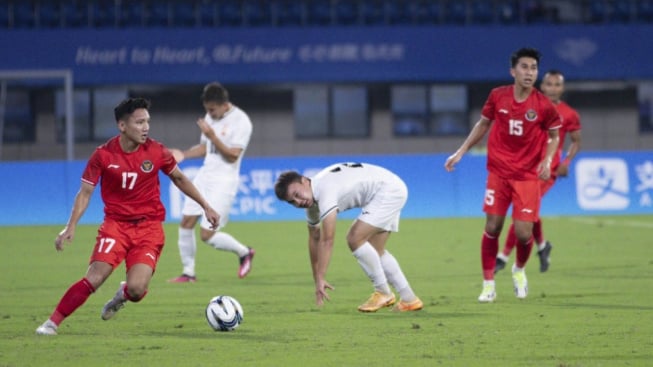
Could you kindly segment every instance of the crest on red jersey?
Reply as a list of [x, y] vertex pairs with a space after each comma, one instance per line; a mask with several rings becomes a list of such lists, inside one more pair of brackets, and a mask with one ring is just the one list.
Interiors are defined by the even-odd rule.
[[532, 121], [536, 120], [538, 116], [536, 111], [532, 109], [529, 109], [525, 114], [525, 116], [526, 120], [531, 121]]
[[140, 167], [143, 172], [148, 173], [152, 171], [153, 169], [153, 164], [151, 161], [147, 160], [147, 161], [142, 162], [141, 167]]

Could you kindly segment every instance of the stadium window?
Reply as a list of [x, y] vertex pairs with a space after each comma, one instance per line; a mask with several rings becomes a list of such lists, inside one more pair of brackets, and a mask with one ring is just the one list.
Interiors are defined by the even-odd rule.
[[465, 135], [469, 133], [468, 112], [468, 98], [467, 87], [464, 85], [433, 85], [430, 89], [430, 96], [429, 101], [430, 113], [429, 130], [431, 135]]
[[468, 99], [467, 86], [462, 85], [433, 85], [429, 87], [424, 85], [397, 85], [391, 87], [391, 107], [393, 119], [395, 136], [456, 135], [461, 135], [469, 133], [468, 114]]
[[338, 86], [315, 85], [296, 87], [294, 91], [294, 113], [295, 133], [298, 138], [352, 137], [366, 137], [370, 135], [370, 130], [367, 89], [362, 86]]
[[312, 138], [328, 136], [329, 130], [329, 95], [327, 86], [302, 86], [294, 88], [294, 124], [296, 137], [303, 138]]
[[365, 87], [359, 86], [341, 86], [339, 87], [333, 87], [331, 91], [331, 106], [332, 116], [333, 136], [342, 137], [369, 137], [370, 130], [367, 91]]
[[420, 85], [396, 85], [391, 87], [391, 108], [393, 119], [393, 131], [396, 136], [409, 136], [424, 135], [428, 133], [427, 126], [428, 111], [427, 96], [428, 91], [426, 86]]
[[[86, 89], [75, 89], [73, 96], [74, 130], [74, 138], [75, 142], [85, 142], [92, 141], [90, 111], [90, 90]], [[56, 139], [58, 143], [64, 143], [66, 140], [66, 119], [65, 92], [61, 89], [56, 91], [55, 96]]]
[[6, 91], [5, 100], [1, 102], [4, 104], [4, 116], [0, 116], [3, 120], [2, 130], [2, 138], [3, 142], [11, 143], [30, 142], [35, 142], [36, 138], [36, 130], [35, 117], [31, 95], [28, 90], [18, 90], [14, 89]]

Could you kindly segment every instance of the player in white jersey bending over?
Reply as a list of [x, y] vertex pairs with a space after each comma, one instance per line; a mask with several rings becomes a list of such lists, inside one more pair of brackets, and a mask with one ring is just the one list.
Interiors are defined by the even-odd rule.
[[311, 178], [305, 177], [294, 171], [288, 171], [281, 174], [275, 185], [275, 193], [278, 198], [298, 208], [306, 208], [309, 236], [309, 251], [315, 286], [316, 303], [320, 307], [329, 297], [327, 290], [333, 288], [325, 279], [333, 248], [337, 214], [352, 208], [361, 208], [361, 212], [350, 228], [346, 238], [351, 251], [364, 271], [373, 283], [375, 290], [371, 297], [357, 309], [362, 312], [373, 312], [396, 303], [396, 298], [389, 285], [393, 287], [400, 295], [400, 300], [392, 310], [397, 311], [416, 311], [422, 309], [423, 303], [414, 293], [394, 256], [384, 248], [391, 232], [398, 232], [400, 213], [407, 199], [408, 192], [405, 184], [397, 175], [382, 167], [365, 163], [339, 163], [327, 167]]
[[[212, 207], [220, 214], [219, 231], [227, 224], [231, 207], [238, 191], [241, 161], [250, 140], [252, 129], [252, 123], [245, 112], [230, 102], [228, 92], [221, 84], [215, 82], [205, 85], [201, 98], [206, 113], [205, 117], [197, 120], [197, 124], [201, 131], [200, 143], [184, 151], [171, 149], [176, 160], [180, 162], [187, 158], [204, 157], [204, 161], [193, 182]], [[168, 280], [175, 283], [196, 282], [195, 267], [196, 243], [194, 227], [203, 211], [193, 200], [185, 199], [182, 211], [183, 216], [180, 224], [178, 244], [183, 268], [182, 276]], [[224, 232], [212, 230], [209, 222], [202, 216], [200, 227], [200, 235], [202, 240], [216, 249], [233, 252], [238, 255], [240, 262], [238, 275], [241, 279], [248, 274], [255, 251], [241, 243], [232, 236]]]

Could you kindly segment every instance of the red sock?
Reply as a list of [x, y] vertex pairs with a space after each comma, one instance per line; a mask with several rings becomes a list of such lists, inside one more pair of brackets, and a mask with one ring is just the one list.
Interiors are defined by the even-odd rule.
[[494, 280], [494, 271], [496, 263], [496, 258], [498, 251], [498, 236], [493, 236], [488, 234], [484, 231], [481, 244], [481, 259], [483, 272], [483, 276], [484, 280]]
[[501, 252], [507, 257], [509, 257], [513, 249], [517, 243], [517, 240], [515, 234], [514, 228], [514, 224], [511, 224], [511, 225], [507, 234], [506, 240], [503, 251]]
[[58, 325], [67, 317], [74, 312], [77, 308], [81, 306], [95, 290], [91, 283], [86, 278], [82, 278], [81, 280], [70, 286], [70, 287], [63, 296], [49, 319]]
[[541, 219], [538, 219], [533, 225], [533, 236], [535, 240], [538, 245], [542, 243], [544, 239]]
[[516, 257], [516, 261], [515, 263], [518, 268], [524, 268], [530, 256], [531, 251], [533, 246], [533, 237], [530, 237], [528, 241], [525, 243], [518, 242], [516, 248], [517, 246]]

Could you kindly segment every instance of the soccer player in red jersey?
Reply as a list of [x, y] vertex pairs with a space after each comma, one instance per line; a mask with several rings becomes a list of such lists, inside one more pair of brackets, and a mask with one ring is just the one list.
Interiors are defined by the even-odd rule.
[[123, 101], [115, 107], [114, 112], [120, 134], [97, 148], [90, 158], [82, 175], [80, 189], [76, 195], [71, 215], [66, 226], [55, 239], [56, 251], [63, 251], [64, 242], [73, 241], [77, 223], [87, 208], [96, 185], [101, 182], [101, 196], [104, 203], [104, 221], [99, 228], [94, 249], [86, 275], [67, 290], [48, 320], [36, 329], [38, 335], [56, 335], [59, 324], [86, 301], [90, 295], [98, 289], [122, 261], [126, 261], [126, 281], [122, 282], [114, 297], [105, 304], [101, 314], [102, 319], [109, 320], [127, 301], [138, 302], [145, 296], [165, 241], [162, 222], [165, 218], [165, 209], [160, 198], [159, 170], [165, 173], [179, 189], [201, 205], [209, 222], [216, 228], [220, 217], [206, 201], [188, 178], [180, 170], [171, 152], [162, 144], [148, 137], [150, 124], [149, 101], [141, 98], [131, 98]]
[[[551, 165], [551, 177], [547, 180], [540, 181], [540, 189], [543, 197], [555, 183], [557, 177], [567, 177], [569, 164], [580, 149], [581, 137], [581, 126], [579, 114], [571, 107], [561, 99], [564, 89], [564, 76], [559, 70], [550, 70], [544, 75], [541, 85], [541, 90], [555, 105], [562, 122], [562, 126], [559, 130], [559, 137], [560, 143]], [[540, 262], [540, 272], [548, 271], [550, 253], [553, 247], [550, 242], [545, 240], [542, 227], [541, 217], [534, 223], [533, 234]], [[498, 255], [494, 273], [504, 268], [516, 243], [513, 224], [510, 226], [503, 250]], [[571, 141], [564, 160], [562, 160], [562, 154], [565, 137], [568, 132]]]
[[[532, 48], [522, 48], [512, 53], [510, 73], [514, 80], [512, 85], [501, 86], [493, 89], [483, 107], [480, 118], [468, 136], [456, 152], [447, 158], [444, 169], [451, 172], [467, 151], [482, 139], [489, 130], [487, 165], [488, 172], [483, 210], [486, 214], [486, 222], [481, 244], [481, 258], [484, 282], [482, 292], [478, 299], [481, 302], [493, 302], [496, 298], [494, 274], [499, 238], [508, 208], [512, 205], [512, 213], [518, 245], [516, 262], [513, 268], [513, 280], [516, 296], [521, 299], [527, 296], [528, 288], [526, 275], [524, 270], [533, 244], [532, 233], [533, 224], [538, 219], [541, 199], [539, 181], [550, 178], [552, 160], [558, 146], [558, 130], [561, 125], [559, 116], [551, 101], [534, 87], [538, 75], [539, 51]], [[546, 150], [539, 149], [546, 143]]]

